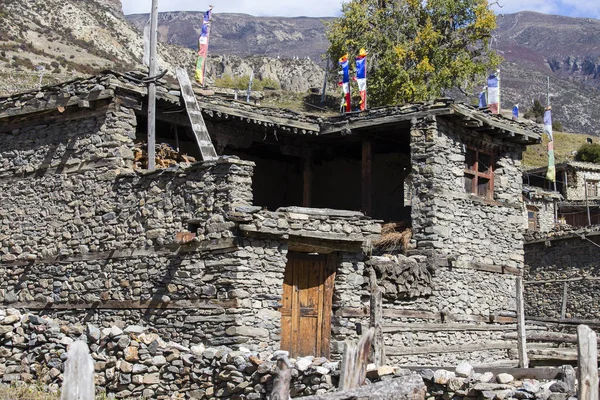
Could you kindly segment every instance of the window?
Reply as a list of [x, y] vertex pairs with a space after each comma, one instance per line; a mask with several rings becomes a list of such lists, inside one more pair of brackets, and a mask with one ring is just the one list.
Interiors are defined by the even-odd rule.
[[537, 221], [537, 214], [538, 212], [536, 207], [531, 206], [527, 206], [528, 224], [528, 230], [535, 231], [537, 231], [538, 226]]
[[493, 190], [493, 158], [491, 154], [468, 148], [465, 155], [465, 169], [464, 184], [466, 192], [490, 199], [491, 199]]
[[586, 180], [586, 185], [587, 197], [598, 197], [598, 181]]

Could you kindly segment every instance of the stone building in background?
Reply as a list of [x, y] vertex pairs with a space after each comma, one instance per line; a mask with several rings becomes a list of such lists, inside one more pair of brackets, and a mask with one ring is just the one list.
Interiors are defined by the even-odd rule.
[[164, 83], [158, 87], [157, 118], [158, 166], [155, 172], [145, 170], [146, 89], [135, 77], [109, 73], [0, 99], [0, 300], [3, 306], [51, 316], [72, 324], [90, 323], [105, 327], [135, 324], [150, 327], [167, 340], [190, 345], [242, 347], [265, 354], [281, 348], [295, 356], [310, 355], [340, 358], [345, 339], [357, 338], [370, 324], [371, 275], [383, 291], [384, 340], [389, 363], [416, 364], [446, 364], [462, 360], [481, 364], [508, 358], [514, 343], [503, 338], [500, 324], [513, 323], [515, 280], [524, 267], [521, 155], [526, 145], [539, 142], [541, 130], [444, 99], [429, 103], [376, 109], [363, 113], [328, 118], [254, 106], [203, 92], [197, 97], [219, 159], [211, 162], [192, 162], [199, 154], [179, 90]]
[[556, 166], [556, 186], [545, 178], [547, 168], [544, 167], [525, 171], [523, 175], [524, 184], [533, 187], [553, 192], [562, 197], [556, 204], [556, 214], [559, 222], [574, 227], [581, 227], [600, 224], [600, 165], [588, 162], [572, 161], [567, 161]]

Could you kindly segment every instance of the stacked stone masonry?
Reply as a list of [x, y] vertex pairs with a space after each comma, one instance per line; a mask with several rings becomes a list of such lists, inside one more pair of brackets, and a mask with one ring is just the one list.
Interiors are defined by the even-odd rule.
[[525, 309], [526, 315], [553, 318], [561, 318], [565, 283], [567, 288], [567, 296], [565, 317], [580, 319], [600, 319], [600, 261], [598, 257], [598, 248], [600, 244], [597, 228], [589, 228], [574, 232], [555, 233], [553, 237], [540, 233], [526, 237], [528, 241], [525, 245], [526, 256], [525, 283]]

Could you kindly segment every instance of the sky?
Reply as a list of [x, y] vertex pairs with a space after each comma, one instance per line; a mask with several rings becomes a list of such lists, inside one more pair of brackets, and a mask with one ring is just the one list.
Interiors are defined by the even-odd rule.
[[[159, 11], [205, 11], [209, 5], [214, 4], [214, 13], [225, 12], [245, 13], [257, 16], [299, 16], [322, 17], [338, 16], [340, 13], [342, 0], [304, 0], [300, 1], [294, 0], [158, 0]], [[596, 0], [499, 0], [492, 6], [498, 13], [512, 13], [525, 10], [536, 11], [548, 14], [555, 14], [576, 17], [583, 17], [600, 19], [600, 1]], [[142, 13], [150, 12], [152, 0], [122, 0], [125, 14]], [[501, 8], [495, 4], [500, 4]]]

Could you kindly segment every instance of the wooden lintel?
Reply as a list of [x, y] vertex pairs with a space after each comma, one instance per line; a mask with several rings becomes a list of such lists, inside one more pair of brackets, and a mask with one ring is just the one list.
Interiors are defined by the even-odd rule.
[[362, 242], [347, 242], [304, 237], [296, 236], [290, 236], [288, 243], [288, 250], [302, 252], [310, 252], [326, 254], [340, 251], [345, 252], [362, 252]]
[[177, 300], [168, 302], [156, 301], [152, 300], [146, 301], [124, 300], [115, 300], [79, 303], [75, 302], [60, 303], [32, 302], [4, 303], [4, 306], [20, 309], [35, 310], [85, 310], [89, 309], [108, 310], [127, 309], [131, 310], [162, 309], [226, 309], [238, 307], [238, 303], [236, 299], [222, 300], [204, 299], [206, 300]]
[[162, 246], [143, 248], [137, 248], [99, 252], [92, 252], [71, 257], [54, 257], [42, 259], [38, 259], [34, 261], [22, 261], [18, 260], [10, 263], [2, 263], [3, 267], [13, 266], [17, 267], [22, 265], [41, 264], [70, 263], [84, 261], [110, 260], [113, 259], [129, 259], [150, 256], [173, 256], [182, 253], [207, 252], [227, 250], [233, 250], [237, 248], [237, 238], [225, 238], [223, 239], [217, 239], [207, 240], [200, 242], [193, 242], [185, 245], [173, 244]]

